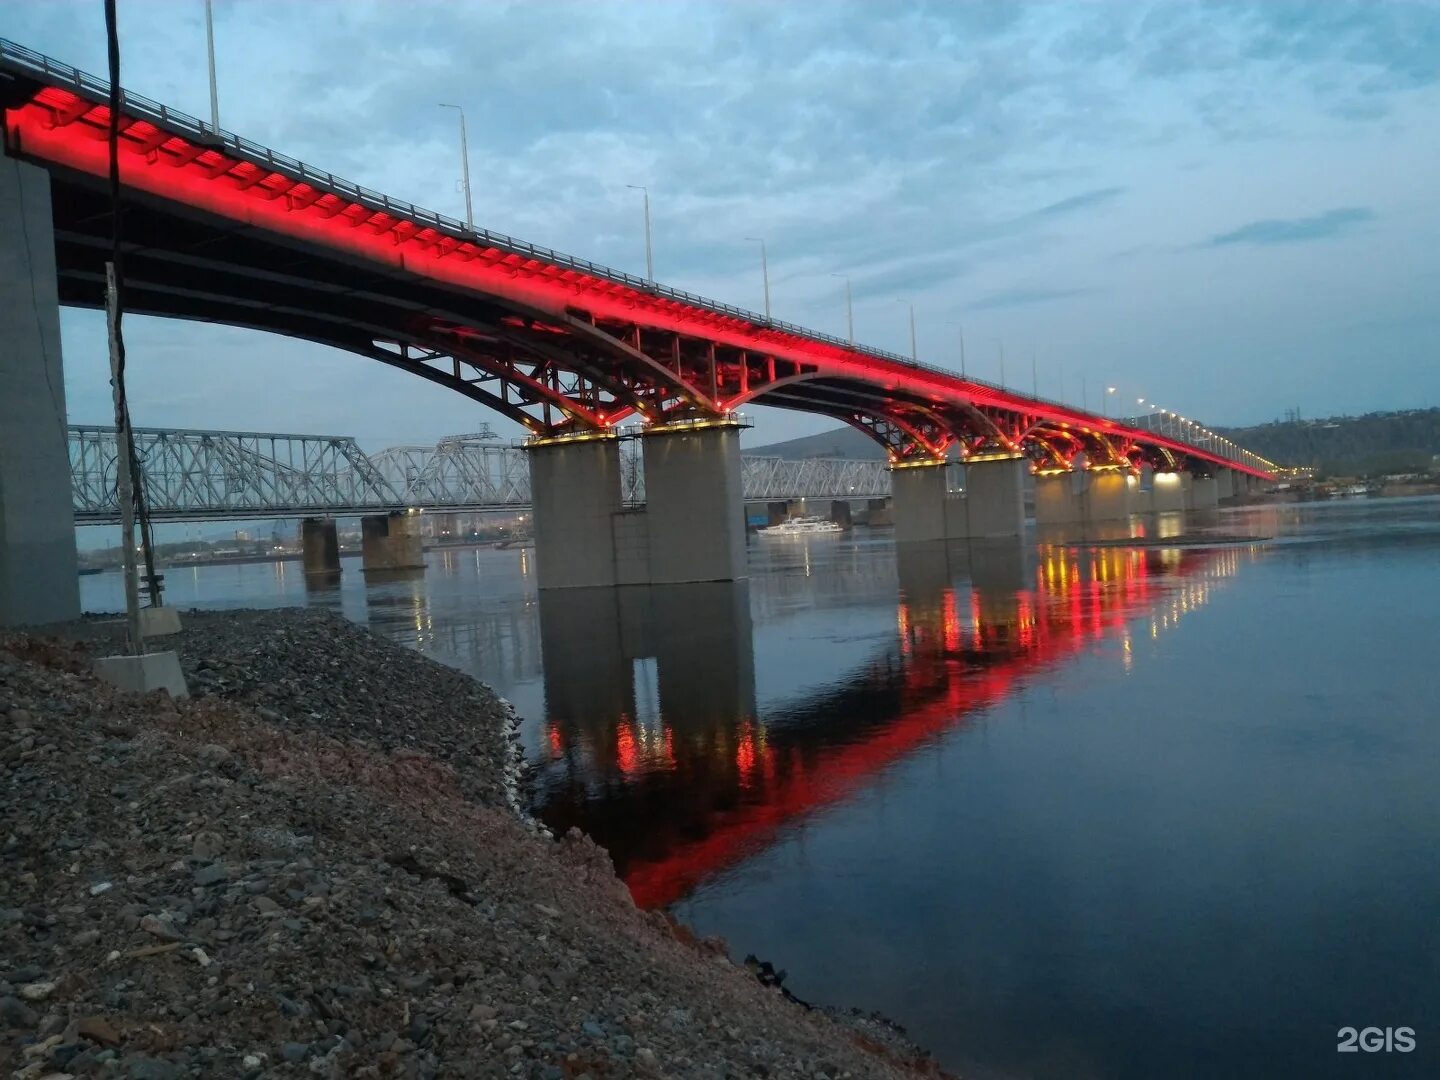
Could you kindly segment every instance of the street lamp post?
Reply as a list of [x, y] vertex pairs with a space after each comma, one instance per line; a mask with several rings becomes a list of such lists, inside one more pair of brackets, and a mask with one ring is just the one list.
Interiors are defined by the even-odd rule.
[[765, 239], [746, 236], [747, 241], [759, 243], [760, 247], [762, 267], [762, 273], [764, 292], [764, 314], [768, 321], [771, 314], [768, 275], [768, 259]]
[[1003, 340], [997, 339], [999, 358], [1000, 386], [1003, 390], [1006, 386], [1005, 363], [1005, 357]]
[[851, 278], [847, 275], [832, 273], [830, 276], [842, 279], [845, 283], [845, 292], [848, 342], [853, 346], [855, 341], [853, 319], [853, 307]]
[[1107, 386], [1104, 394], [1102, 397], [1102, 416], [1108, 418], [1108, 399], [1117, 392], [1117, 388], [1112, 386]]
[[967, 378], [966, 363], [966, 353], [964, 333], [962, 324], [955, 322], [951, 322], [947, 324], [957, 327], [959, 346], [960, 370], [962, 378]]
[[462, 106], [452, 104], [440, 103], [440, 107], [455, 108], [459, 114], [460, 135], [462, 164], [462, 182], [465, 196], [467, 228], [473, 233], [474, 225], [468, 152], [468, 144], [465, 114]]
[[214, 132], [219, 133], [218, 91], [216, 73], [212, 0], [206, 0], [205, 9], [211, 118], [211, 125]]
[[643, 197], [644, 225], [646, 268], [646, 280], [653, 283], [654, 279], [652, 249], [652, 240], [650, 206], [647, 186], [628, 184], [626, 188], [642, 191]]
[[918, 355], [914, 307], [913, 303], [902, 298], [897, 298], [895, 302], [907, 304], [909, 311], [909, 327], [910, 333], [912, 362], [918, 363]]

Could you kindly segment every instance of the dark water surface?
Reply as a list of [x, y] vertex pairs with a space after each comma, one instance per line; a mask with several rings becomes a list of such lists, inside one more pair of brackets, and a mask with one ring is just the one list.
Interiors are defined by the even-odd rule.
[[[974, 1077], [1440, 1076], [1440, 639], [1440, 501], [1430, 499], [1251, 508], [1145, 524], [1148, 535], [1239, 534], [1276, 539], [1214, 548], [1017, 545], [936, 545], [898, 553], [885, 533], [752, 542], [748, 584], [536, 593], [532, 552], [473, 549], [432, 553], [424, 577], [369, 586], [350, 560], [339, 588], [308, 592], [297, 563], [170, 571], [170, 601], [179, 606], [325, 605], [489, 682], [516, 704], [540, 784], [541, 815], [558, 830], [579, 824], [610, 849], [637, 898], [792, 971], [787, 986], [804, 999], [877, 1010], [899, 1021], [948, 1066]], [[1337, 1054], [1338, 1028], [1413, 1027], [1416, 1051]], [[87, 608], [117, 607], [118, 577], [82, 578]]]

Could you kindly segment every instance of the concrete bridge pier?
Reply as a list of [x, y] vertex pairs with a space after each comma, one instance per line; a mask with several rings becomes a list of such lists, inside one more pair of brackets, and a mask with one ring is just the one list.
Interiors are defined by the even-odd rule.
[[1127, 519], [1131, 513], [1132, 486], [1139, 481], [1126, 469], [1107, 469], [1102, 471], [1092, 470], [1087, 474], [1085, 494], [1086, 520], [1091, 521], [1114, 521]]
[[616, 550], [613, 518], [622, 511], [621, 471], [618, 440], [613, 437], [601, 436], [577, 439], [540, 442], [528, 446], [537, 571], [541, 588], [566, 588], [616, 585], [617, 581]]
[[302, 564], [306, 575], [339, 575], [341, 571], [336, 520], [328, 518], [304, 518], [301, 523]]
[[1024, 536], [1024, 482], [1029, 463], [1021, 457], [966, 462], [964, 467], [965, 485], [964, 493], [948, 491], [947, 463], [939, 462], [899, 466], [892, 469], [892, 498], [896, 542], [907, 543], [963, 538], [999, 539]]
[[644, 515], [649, 547], [649, 581], [656, 585], [741, 580], [747, 577], [739, 424], [723, 421], [694, 424], [681, 423], [648, 429], [642, 437], [647, 503]]
[[962, 495], [948, 492], [947, 464], [943, 462], [927, 462], [922, 464], [905, 464], [892, 467], [892, 508], [896, 543], [910, 543], [942, 540], [953, 535], [961, 535], [959, 522], [963, 521]]
[[1049, 472], [1035, 476], [1034, 499], [1035, 515], [1037, 526], [1079, 523], [1084, 520], [1084, 485], [1085, 473], [1079, 470], [1067, 472]]
[[52, 622], [78, 617], [80, 608], [65, 399], [49, 173], [0, 155], [0, 528], [0, 627]]
[[1024, 487], [1030, 463], [1021, 456], [969, 462], [965, 463], [964, 522], [963, 532], [950, 534], [972, 539], [1004, 539], [1023, 536], [1025, 532]]
[[1150, 510], [1156, 513], [1166, 513], [1182, 511], [1186, 508], [1185, 485], [1181, 473], [1173, 472], [1157, 471], [1152, 479]]
[[1185, 510], [1190, 511], [1215, 509], [1218, 504], [1218, 490], [1215, 478], [1189, 474], [1184, 474], [1183, 492], [1184, 491]]
[[[1080, 524], [1109, 521], [1125, 521], [1133, 512], [1142, 512], [1134, 506], [1141, 498], [1140, 479], [1123, 469], [1103, 470], [1079, 469], [1064, 473], [1051, 473], [1035, 477], [1035, 512], [1037, 525]], [[1143, 505], [1149, 505], [1152, 500], [1146, 495]]]
[[376, 515], [368, 515], [361, 518], [363, 569], [366, 573], [419, 570], [424, 568], [424, 557], [418, 511], [402, 511]]

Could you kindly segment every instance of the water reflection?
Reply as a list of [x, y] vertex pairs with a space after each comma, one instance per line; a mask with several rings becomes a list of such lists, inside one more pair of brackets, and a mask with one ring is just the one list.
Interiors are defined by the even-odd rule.
[[[982, 712], [1026, 680], [1107, 635], [1122, 637], [1128, 668], [1130, 623], [1147, 613], [1155, 635], [1207, 599], [1214, 580], [1233, 574], [1246, 549], [1113, 548], [962, 542], [906, 546], [893, 556], [899, 585], [891, 633], [875, 635], [867, 654], [847, 668], [829, 667], [826, 680], [757, 708], [751, 586], [726, 584], [544, 592], [540, 599], [546, 714], [541, 767], [541, 814], [555, 830], [579, 825], [608, 849], [640, 905], [667, 905], [773, 842], [779, 830], [844, 797], [927, 741]], [[810, 576], [811, 555], [797, 547], [770, 557], [782, 564], [754, 580], [754, 608], [778, 612], [800, 593], [813, 605], [816, 591], [796, 585]], [[827, 589], [868, 591], [872, 561], [859, 546], [826, 565]]]

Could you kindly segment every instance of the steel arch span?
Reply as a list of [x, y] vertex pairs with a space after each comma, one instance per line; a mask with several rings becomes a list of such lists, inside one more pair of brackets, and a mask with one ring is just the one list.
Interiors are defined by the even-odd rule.
[[[1090, 464], [1209, 471], [1221, 466], [1271, 476], [1273, 464], [1195, 426], [1167, 432], [1144, 428], [929, 367], [484, 230], [368, 190], [136, 95], [125, 94], [119, 123], [120, 173], [124, 191], [126, 305], [131, 311], [262, 329], [347, 349], [451, 388], [515, 421], [537, 438], [608, 430], [624, 420], [656, 425], [697, 417], [722, 417], [749, 402], [822, 414], [855, 426], [882, 444], [894, 464], [1022, 454], [1038, 469]], [[82, 306], [103, 306], [104, 264], [110, 244], [107, 83], [10, 42], [0, 42], [0, 93], [6, 153], [50, 170], [61, 302]]]

